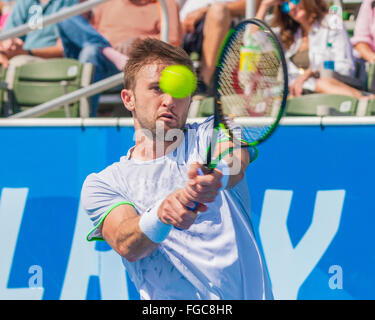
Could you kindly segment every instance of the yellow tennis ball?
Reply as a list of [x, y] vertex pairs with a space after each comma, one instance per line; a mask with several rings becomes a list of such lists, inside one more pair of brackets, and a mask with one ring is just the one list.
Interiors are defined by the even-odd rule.
[[181, 65], [171, 65], [166, 67], [162, 70], [159, 82], [159, 86], [162, 91], [169, 94], [175, 98], [184, 98], [190, 95], [195, 91], [197, 84], [197, 80], [194, 74], [187, 66]]

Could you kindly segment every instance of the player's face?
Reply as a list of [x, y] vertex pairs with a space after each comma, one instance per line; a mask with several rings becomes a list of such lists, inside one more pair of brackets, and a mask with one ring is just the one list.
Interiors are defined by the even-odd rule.
[[182, 99], [176, 99], [165, 93], [159, 88], [159, 81], [161, 72], [168, 64], [157, 63], [146, 65], [136, 74], [136, 84], [134, 89], [131, 93], [133, 100], [132, 110], [134, 119], [142, 129], [147, 129], [155, 134], [157, 125], [163, 126], [165, 131], [172, 129], [181, 129], [185, 126], [190, 103], [190, 96]]

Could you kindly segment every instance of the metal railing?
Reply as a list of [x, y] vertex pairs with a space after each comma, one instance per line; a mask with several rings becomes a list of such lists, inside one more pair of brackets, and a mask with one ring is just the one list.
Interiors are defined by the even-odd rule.
[[[75, 102], [82, 98], [92, 96], [96, 94], [115, 87], [123, 82], [123, 71], [115, 75], [68, 94], [62, 96], [32, 108], [15, 114], [8, 118], [20, 118], [36, 116], [56, 109], [67, 104]], [[87, 11], [99, 4], [110, 0], [90, 0], [83, 3], [70, 7], [65, 8], [56, 13], [43, 17], [43, 27], [48, 25], [53, 24], [70, 17]], [[168, 38], [169, 20], [168, 11], [165, 0], [158, 0], [161, 10], [161, 40], [167, 42], [168, 42]], [[30, 25], [27, 23], [25, 24], [3, 33], [0, 36], [0, 41], [24, 35], [31, 31], [35, 30], [35, 26]]]
[[[131, 127], [134, 125], [133, 118], [122, 118], [117, 118], [34, 118], [10, 119], [6, 118], [0, 119], [0, 128], [5, 127], [82, 127]], [[314, 126], [322, 128], [328, 126], [363, 126], [361, 125], [375, 126], [375, 116], [366, 116], [362, 117], [356, 116], [348, 116], [344, 117], [340, 116], [324, 116], [322, 117], [283, 117], [280, 122], [280, 126], [288, 126], [292, 127], [299, 126]], [[244, 126], [261, 125], [261, 124], [266, 125], [270, 122], [267, 119], [261, 118], [256, 119], [252, 118], [245, 118], [238, 121], [240, 125]], [[206, 120], [208, 118], [188, 118], [186, 123], [200, 123]]]
[[7, 118], [22, 118], [36, 116], [41, 115], [49, 111], [55, 110], [62, 106], [75, 102], [83, 98], [89, 97], [96, 94], [112, 88], [122, 83], [124, 74], [122, 72], [115, 75], [94, 83], [84, 88], [79, 89], [67, 94], [46, 102], [40, 105], [33, 107], [29, 109], [15, 114]]
[[[8, 118], [24, 118], [36, 116], [59, 108], [64, 105], [72, 103], [82, 98], [86, 98], [114, 87], [122, 83], [124, 74], [120, 73], [113, 76], [85, 87], [42, 104], [11, 116]], [[61, 9], [59, 12], [43, 17], [42, 27], [53, 24], [70, 17], [83, 13], [100, 4], [110, 0], [91, 0], [74, 6]], [[35, 25], [25, 24], [0, 34], [0, 41], [10, 38], [19, 37], [35, 29]], [[158, 0], [161, 8], [162, 19], [161, 30], [161, 40], [168, 42], [168, 34], [169, 24], [168, 11], [165, 0]], [[255, 0], [247, 0], [246, 5], [246, 18], [252, 18], [255, 14]]]
[[[0, 34], [0, 41], [8, 39], [22, 36], [38, 28], [47, 26], [58, 22], [68, 18], [88, 11], [94, 7], [102, 3], [106, 2], [111, 0], [91, 0], [69, 7], [62, 8], [58, 12], [42, 17], [40, 24], [36, 23], [26, 23], [7, 31]], [[165, 0], [158, 0], [161, 8], [161, 40], [168, 42], [168, 30], [169, 22], [168, 9], [166, 5]]]
[[40, 17], [40, 23], [31, 23], [29, 22], [11, 29], [7, 31], [0, 34], [0, 41], [6, 40], [6, 39], [19, 37], [24, 35], [38, 28], [42, 28], [49, 25], [54, 24], [58, 22], [68, 18], [88, 11], [99, 4], [109, 1], [110, 0], [91, 0], [69, 7], [65, 7], [61, 9], [57, 12], [49, 15]]
[[246, 0], [246, 11], [245, 15], [246, 19], [249, 19], [254, 17], [256, 13], [255, 10], [255, 4], [256, 0]]

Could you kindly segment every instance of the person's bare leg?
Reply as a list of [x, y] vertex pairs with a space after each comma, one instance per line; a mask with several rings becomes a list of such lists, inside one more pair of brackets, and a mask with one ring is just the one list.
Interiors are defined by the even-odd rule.
[[203, 32], [202, 57], [201, 60], [201, 71], [200, 71], [202, 79], [206, 85], [210, 85], [214, 73], [216, 62], [217, 56], [222, 42], [224, 38], [230, 27], [231, 21], [231, 16], [229, 10], [221, 3], [217, 3], [210, 6], [206, 14]]
[[128, 60], [128, 56], [121, 53], [111, 47], [106, 47], [102, 49], [102, 51], [103, 55], [108, 59], [116, 66], [119, 71], [123, 71], [124, 68]]
[[337, 94], [350, 96], [359, 99], [363, 97], [361, 91], [349, 86], [342, 82], [333, 78], [319, 78], [317, 81], [315, 91], [318, 93]]

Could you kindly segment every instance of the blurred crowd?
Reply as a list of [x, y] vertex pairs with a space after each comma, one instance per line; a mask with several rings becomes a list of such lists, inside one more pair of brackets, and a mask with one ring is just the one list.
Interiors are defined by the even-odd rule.
[[[26, 23], [34, 25], [33, 31], [19, 38], [5, 40], [0, 43], [0, 65], [11, 72], [19, 65], [44, 59], [62, 57], [74, 58], [83, 63], [89, 62], [94, 65], [93, 82], [101, 80], [122, 71], [127, 61], [127, 50], [136, 38], [154, 37], [161, 39], [161, 5], [155, 0], [111, 0], [98, 5], [90, 11], [42, 28], [38, 22], [41, 17], [57, 12], [62, 8], [74, 5], [85, 0], [5, 0], [0, 2], [0, 29], [4, 32]], [[342, 12], [331, 12], [330, 7], [332, 3], [326, 0], [255, 0], [256, 18], [264, 20], [270, 24], [278, 34], [284, 48], [288, 65], [290, 92], [291, 97], [315, 92], [346, 95], [357, 98], [370, 96], [366, 86], [366, 64], [375, 63], [375, 0], [363, 0], [357, 17], [353, 35], [351, 38], [341, 20]], [[222, 42], [228, 30], [246, 16], [246, 0], [166, 0], [169, 18], [168, 42], [174, 45], [183, 47], [191, 56], [196, 63], [199, 80], [196, 95], [209, 96], [212, 92], [212, 84], [216, 58]], [[99, 94], [91, 98], [91, 116], [96, 116], [99, 102]]]

